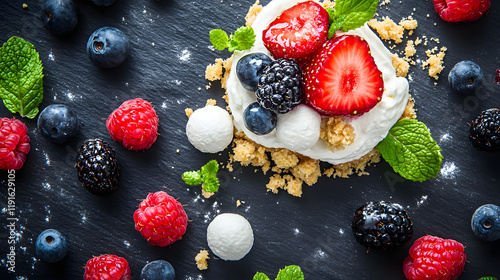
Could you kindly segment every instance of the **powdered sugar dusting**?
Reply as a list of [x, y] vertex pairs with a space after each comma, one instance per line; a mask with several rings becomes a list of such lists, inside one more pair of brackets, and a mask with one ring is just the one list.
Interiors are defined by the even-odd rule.
[[459, 171], [454, 162], [445, 162], [443, 166], [440, 171], [440, 174], [443, 178], [448, 179], [454, 179]]
[[428, 196], [427, 195], [423, 195], [419, 201], [417, 201], [417, 207], [420, 207], [428, 198]]
[[180, 54], [178, 56], [181, 61], [188, 62], [190, 59], [191, 54], [188, 49], [183, 49], [185, 50], [182, 50]]

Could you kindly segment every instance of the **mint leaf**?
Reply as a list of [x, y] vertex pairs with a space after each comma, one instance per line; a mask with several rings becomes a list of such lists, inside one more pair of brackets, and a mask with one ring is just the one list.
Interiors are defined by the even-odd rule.
[[328, 37], [329, 39], [332, 38], [337, 30], [341, 29], [345, 22], [347, 17], [346, 15], [340, 15], [339, 17], [333, 20], [331, 25], [330, 25], [328, 33]]
[[202, 183], [202, 177], [199, 171], [187, 171], [189, 172], [185, 172], [182, 174], [182, 178], [185, 183], [189, 185], [194, 186], [199, 184]]
[[333, 19], [338, 19], [341, 15], [345, 15], [345, 19], [341, 27], [342, 31], [346, 31], [354, 29], [363, 26], [365, 22], [373, 18], [377, 10], [378, 0], [336, 0], [335, 5], [335, 18]]
[[259, 272], [257, 272], [254, 276], [253, 280], [269, 280], [269, 277], [263, 273]]
[[497, 278], [493, 277], [483, 277], [478, 280], [497, 280]]
[[0, 48], [0, 97], [10, 112], [14, 113], [18, 112], [21, 116], [33, 119], [37, 115], [39, 111], [38, 107], [43, 99], [43, 66], [37, 52], [32, 44], [19, 37], [13, 36]]
[[299, 266], [293, 265], [289, 265], [291, 266], [286, 266], [285, 268], [280, 270], [276, 279], [277, 280], [304, 280], [304, 275]]
[[204, 165], [201, 169], [201, 175], [205, 177], [208, 176], [214, 176], [217, 174], [219, 167], [219, 166], [216, 160], [211, 160], [211, 161]]
[[215, 176], [208, 176], [203, 179], [203, 189], [207, 192], [215, 192], [219, 189], [220, 185], [218, 178]]
[[228, 47], [228, 43], [229, 39], [227, 33], [220, 29], [214, 29], [209, 32], [210, 41], [214, 48], [221, 51]]
[[397, 122], [390, 130], [386, 138], [377, 145], [377, 149], [381, 152], [383, 158], [392, 166], [395, 171], [408, 180], [417, 181], [424, 181], [437, 176], [439, 172], [442, 160], [441, 149], [432, 138], [425, 124], [413, 119], [404, 119]]

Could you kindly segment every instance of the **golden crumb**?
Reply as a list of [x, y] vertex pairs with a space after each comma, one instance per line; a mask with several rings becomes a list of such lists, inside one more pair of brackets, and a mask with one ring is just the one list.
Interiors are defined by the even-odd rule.
[[322, 2], [322, 6], [326, 8], [333, 8], [335, 5], [335, 1], [329, 0], [325, 0]]
[[301, 155], [300, 158], [299, 164], [291, 169], [292, 174], [297, 178], [303, 181], [310, 186], [316, 183], [319, 177], [321, 176], [320, 161]]
[[205, 74], [205, 79], [212, 81], [220, 80], [222, 78], [223, 72], [223, 61], [221, 58], [217, 58], [214, 64], [209, 64], [206, 69]]
[[428, 68], [428, 73], [430, 77], [432, 77], [437, 80], [440, 77], [438, 76], [444, 68], [443, 61], [447, 49], [446, 47], [442, 47], [436, 55], [435, 51], [437, 51], [437, 47], [435, 47], [431, 50], [427, 50], [426, 53], [427, 57], [428, 55], [428, 59], [422, 63], [422, 67], [424, 70], [427, 66]]
[[275, 163], [277, 168], [282, 169], [287, 169], [296, 166], [299, 161], [299, 159], [297, 155], [291, 151], [283, 148], [284, 149], [275, 149], [275, 150], [271, 152], [271, 157], [274, 162]]
[[328, 146], [331, 151], [344, 150], [346, 146], [350, 145], [354, 142], [355, 138], [354, 128], [349, 124], [343, 121], [341, 117], [336, 117], [334, 116], [324, 120], [324, 126], [321, 127], [320, 137]]
[[206, 106], [216, 106], [217, 102], [215, 99], [208, 99], [206, 103]]
[[242, 206], [240, 205], [247, 203], [244, 201], [237, 200], [236, 203], [236, 205], [237, 207]]
[[189, 118], [193, 113], [193, 109], [191, 108], [186, 108], [185, 111], [186, 116]]
[[403, 38], [404, 28], [401, 26], [397, 25], [394, 21], [387, 17], [385, 17], [382, 22], [375, 19], [368, 21], [370, 27], [376, 30], [381, 39], [386, 40], [393, 40], [397, 44], [401, 43]]
[[416, 110], [414, 107], [414, 100], [410, 94], [409, 97], [409, 98], [406, 106], [402, 116], [401, 116], [399, 120], [406, 119], [415, 119], [417, 118], [416, 114]]
[[421, 44], [422, 42], [422, 40], [421, 39], [417, 37], [415, 40], [414, 44], [416, 45], [414, 46], [417, 46]]
[[214, 192], [209, 192], [205, 191], [202, 187], [202, 195], [207, 199], [214, 195]]
[[390, 0], [383, 0], [381, 1], [380, 2], [380, 6], [382, 6], [386, 5], [390, 3]]
[[221, 85], [223, 89], [226, 89], [226, 84], [230, 74], [232, 64], [233, 56], [231, 56], [231, 57], [223, 61], [224, 74], [222, 78], [221, 79]]
[[406, 77], [408, 73], [410, 65], [409, 64], [405, 59], [401, 58], [396, 54], [393, 53], [392, 56], [392, 63], [396, 71], [396, 75], [399, 77]]
[[263, 6], [261, 5], [260, 4], [259, 0], [257, 0], [249, 9], [249, 10], [245, 18], [246, 22], [246, 26], [251, 26], [255, 20], [258, 14], [262, 10]]
[[418, 22], [410, 16], [408, 18], [404, 18], [399, 22], [399, 26], [400, 26], [407, 30], [415, 30], [418, 26]]
[[406, 58], [410, 58], [414, 56], [416, 52], [415, 46], [414, 45], [414, 41], [412, 40], [408, 40], [405, 49], [405, 56]]
[[28, 4], [24, 3], [23, 3], [22, 7], [24, 8], [22, 9], [27, 9], [28, 8]]
[[200, 250], [200, 252], [195, 256], [195, 260], [198, 268], [200, 270], [204, 270], [208, 269], [208, 264], [207, 259], [209, 259], [209, 254], [207, 250]]
[[330, 176], [337, 177], [346, 178], [350, 175], [355, 173], [359, 176], [364, 175], [368, 175], [369, 173], [365, 171], [365, 168], [371, 164], [380, 162], [381, 156], [379, 151], [375, 147], [372, 151], [360, 158], [360, 159], [345, 163], [336, 165], [334, 165], [334, 172], [332, 172]]
[[272, 192], [276, 194], [278, 193], [278, 189], [283, 189], [285, 185], [285, 179], [278, 174], [275, 174], [270, 177], [268, 184], [266, 184], [266, 186], [267, 190]]
[[284, 175], [283, 177], [286, 181], [284, 188], [289, 194], [297, 197], [301, 197], [302, 193], [302, 180], [296, 178], [291, 175]]

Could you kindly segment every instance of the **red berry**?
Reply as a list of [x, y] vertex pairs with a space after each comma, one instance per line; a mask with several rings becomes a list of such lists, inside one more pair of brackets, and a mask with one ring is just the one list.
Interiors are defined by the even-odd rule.
[[327, 11], [320, 5], [312, 1], [308, 1], [297, 4], [286, 10], [271, 23], [267, 29], [263, 31], [263, 41], [265, 46], [271, 53], [275, 59], [282, 58], [295, 59], [299, 64], [307, 61], [309, 57], [327, 41], [327, 37], [329, 24], [329, 16]]
[[131, 280], [131, 271], [129, 267], [128, 263], [124, 258], [113, 255], [103, 255], [94, 257], [87, 262], [85, 269], [84, 280]]
[[116, 141], [120, 142], [125, 148], [136, 151], [150, 148], [157, 138], [158, 132], [158, 118], [155, 111], [150, 103], [140, 98], [125, 101], [119, 108], [113, 111], [107, 120], [106, 125], [112, 138]]
[[377, 67], [373, 58], [371, 55], [368, 43], [360, 37], [352, 35], [342, 35], [344, 36], [335, 37], [326, 42], [321, 49], [318, 50], [314, 56], [303, 68], [303, 73], [304, 95], [307, 103], [321, 113], [328, 115], [360, 115], [370, 110], [381, 100], [384, 89], [384, 84], [381, 71]]
[[151, 245], [163, 247], [171, 244], [180, 239], [186, 231], [188, 218], [181, 204], [176, 200], [165, 192], [163, 191], [158, 191], [158, 192], [148, 194], [147, 198], [140, 203], [139, 207], [134, 214], [135, 229], [139, 231], [142, 235]]
[[16, 119], [0, 118], [0, 170], [19, 170], [24, 164], [26, 157], [30, 150], [30, 139], [27, 133], [28, 130], [25, 124]]
[[474, 21], [478, 19], [484, 14], [485, 14], [491, 5], [490, 0], [433, 0], [435, 7], [436, 12], [438, 13], [443, 20], [450, 22], [467, 22]]
[[403, 266], [404, 273], [407, 279], [414, 280], [418, 280], [422, 279], [429, 280], [455, 280], [463, 271], [466, 260], [466, 256], [464, 252], [464, 246], [460, 243], [454, 240], [448, 239], [442, 239], [438, 237], [427, 235], [416, 240], [410, 249], [409, 255], [405, 260]]

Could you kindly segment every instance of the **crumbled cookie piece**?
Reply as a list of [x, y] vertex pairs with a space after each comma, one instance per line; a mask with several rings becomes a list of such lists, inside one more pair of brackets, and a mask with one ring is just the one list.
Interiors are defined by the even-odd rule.
[[284, 175], [283, 177], [286, 181], [284, 188], [289, 194], [297, 197], [301, 197], [302, 193], [302, 185], [303, 181], [294, 177], [291, 175]]
[[409, 99], [402, 116], [401, 116], [399, 120], [406, 119], [417, 119], [416, 110], [414, 107], [415, 103], [414, 104], [414, 100], [411, 95], [409, 95]]
[[251, 140], [246, 137], [239, 137], [235, 134], [235, 139], [232, 141], [236, 144], [233, 148], [233, 154], [234, 152], [233, 160], [240, 162], [242, 165], [246, 166], [250, 165], [255, 166], [261, 166], [264, 174], [270, 169], [270, 163], [268, 157], [266, 153], [266, 147], [258, 144]]
[[[398, 25], [402, 27], [406, 30], [411, 30], [409, 31], [415, 30], [418, 26], [418, 22], [410, 16], [408, 18], [404, 18], [400, 21]], [[408, 34], [411, 35], [413, 34]]]
[[349, 124], [343, 121], [341, 117], [332, 116], [325, 120], [324, 121], [324, 126], [321, 127], [320, 137], [328, 146], [331, 151], [344, 150], [346, 146], [350, 145], [354, 142], [355, 138], [354, 128]]
[[271, 157], [273, 161], [278, 169], [287, 169], [296, 166], [299, 161], [299, 159], [297, 155], [291, 151], [283, 148], [284, 149], [276, 149], [271, 152]]
[[236, 203], [236, 207], [242, 206], [240, 205], [247, 203], [244, 201], [237, 200]]
[[405, 57], [408, 59], [412, 58], [415, 55], [416, 51], [413, 40], [408, 40], [405, 49]]
[[259, 0], [257, 0], [249, 9], [249, 10], [245, 18], [246, 22], [246, 26], [251, 26], [255, 20], [258, 14], [259, 14], [263, 7], [260, 3]]
[[207, 259], [209, 259], [209, 254], [207, 250], [200, 250], [200, 252], [195, 256], [195, 260], [197, 265], [197, 268], [200, 270], [204, 270], [208, 269], [208, 264]]
[[285, 179], [278, 174], [273, 174], [269, 179], [269, 181], [266, 185], [267, 190], [272, 192], [275, 194], [279, 193], [278, 192], [278, 189], [283, 189], [285, 185], [286, 182]]
[[396, 54], [392, 53], [394, 54], [391, 54], [392, 58], [392, 63], [396, 71], [396, 75], [399, 77], [406, 77], [408, 73], [410, 65], [409, 64], [405, 59], [401, 58]]
[[192, 108], [186, 108], [185, 111], [186, 116], [189, 118], [193, 113], [194, 112]]
[[230, 74], [232, 64], [233, 56], [231, 56], [231, 57], [223, 61], [224, 74], [221, 79], [221, 85], [223, 89], [226, 89], [226, 84]]
[[316, 183], [319, 177], [321, 176], [320, 161], [301, 155], [299, 163], [291, 169], [292, 174], [297, 178], [303, 181], [310, 186]]
[[202, 187], [202, 195], [207, 199], [214, 195], [216, 193], [212, 192], [209, 192], [205, 191]]
[[427, 66], [428, 68], [428, 72], [430, 77], [432, 77], [437, 80], [440, 77], [438, 76], [444, 68], [443, 61], [447, 48], [442, 46], [438, 53], [434, 53], [437, 51], [437, 47], [436, 47], [431, 50], [427, 50], [426, 53], [428, 57], [428, 59], [422, 63], [422, 67], [424, 70]]
[[324, 0], [322, 3], [323, 7], [326, 8], [333, 8], [335, 5], [335, 1], [333, 0], [334, 1], [330, 0]]
[[364, 175], [368, 175], [369, 173], [365, 171], [366, 167], [372, 164], [380, 162], [381, 156], [379, 151], [375, 147], [372, 151], [360, 158], [360, 159], [345, 163], [336, 165], [329, 169], [325, 170], [324, 175], [335, 178], [337, 177], [346, 178], [355, 173], [359, 176]]
[[217, 102], [215, 99], [208, 99], [206, 103], [206, 106], [216, 106]]
[[223, 61], [221, 58], [217, 58], [214, 64], [209, 64], [206, 69], [205, 74], [205, 79], [212, 81], [220, 80], [222, 78], [223, 72]]
[[397, 25], [391, 18], [385, 17], [381, 22], [376, 19], [371, 19], [368, 23], [370, 27], [376, 30], [381, 39], [386, 40], [393, 40], [397, 44], [401, 43], [402, 41], [404, 31], [404, 27]]

